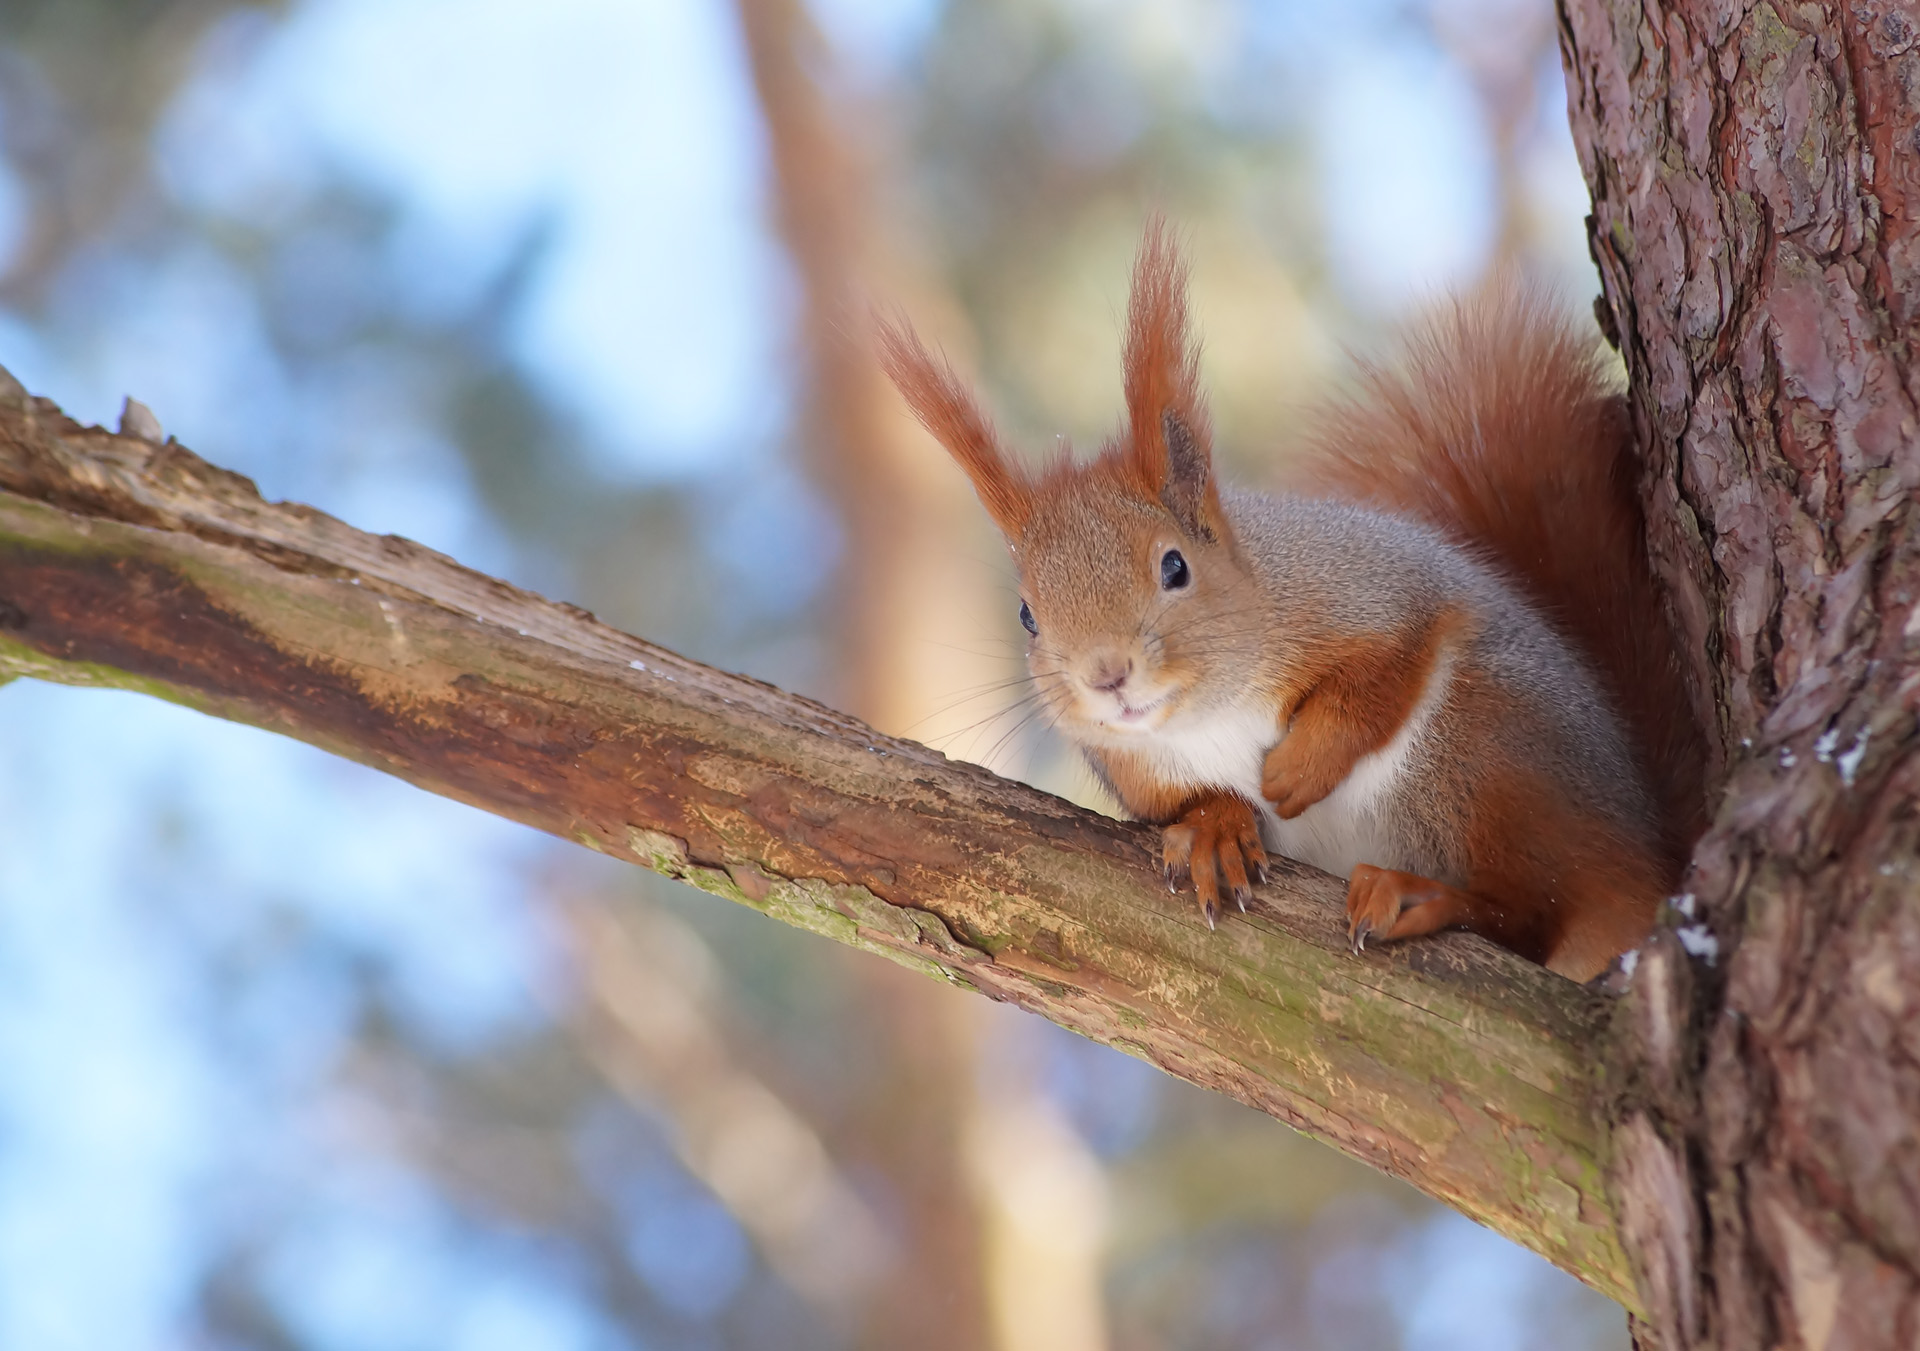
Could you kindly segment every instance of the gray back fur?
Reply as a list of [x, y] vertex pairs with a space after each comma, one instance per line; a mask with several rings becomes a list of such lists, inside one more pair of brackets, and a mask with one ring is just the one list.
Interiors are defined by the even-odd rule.
[[[1472, 616], [1471, 634], [1456, 657], [1449, 694], [1416, 746], [1396, 795], [1397, 816], [1419, 835], [1410, 852], [1432, 858], [1434, 878], [1459, 882], [1462, 866], [1459, 822], [1465, 818], [1479, 766], [1495, 760], [1530, 766], [1604, 817], [1631, 839], [1651, 841], [1657, 836], [1655, 807], [1630, 754], [1622, 723], [1581, 656], [1493, 568], [1424, 524], [1345, 503], [1238, 491], [1223, 496], [1227, 514], [1279, 621], [1273, 641], [1283, 645], [1297, 615], [1302, 632], [1383, 633], [1455, 606]], [[1456, 711], [1463, 682], [1481, 682], [1498, 691], [1510, 715], [1492, 732], [1493, 746], [1472, 744], [1482, 735]]]

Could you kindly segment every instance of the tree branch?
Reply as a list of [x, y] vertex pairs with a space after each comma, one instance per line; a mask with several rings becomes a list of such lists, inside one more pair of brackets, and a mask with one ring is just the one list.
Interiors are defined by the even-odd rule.
[[1146, 828], [1101, 817], [749, 679], [710, 670], [398, 538], [366, 535], [305, 506], [262, 502], [252, 484], [179, 448], [81, 427], [0, 372], [0, 675], [133, 689], [304, 740], [467, 803], [663, 872], [787, 922], [1017, 1005], [1257, 1108], [1415, 1186], [1537, 1251], [1631, 1308], [1636, 1302], [1604, 1188], [1605, 1129], [1596, 1106], [1606, 1001], [1471, 937], [1451, 936], [1352, 957], [1345, 949], [1339, 882], [1284, 862], [1247, 914], [1209, 932], [1193, 905], [1159, 884]]

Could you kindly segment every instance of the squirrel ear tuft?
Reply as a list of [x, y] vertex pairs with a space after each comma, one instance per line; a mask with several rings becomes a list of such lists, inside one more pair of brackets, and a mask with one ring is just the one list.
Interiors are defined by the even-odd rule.
[[1168, 464], [1168, 476], [1159, 496], [1161, 501], [1190, 536], [1212, 544], [1218, 537], [1215, 528], [1220, 512], [1207, 450], [1197, 439], [1193, 430], [1177, 411], [1169, 409], [1163, 414], [1162, 425]]
[[1161, 501], [1191, 535], [1212, 541], [1222, 517], [1211, 468], [1210, 429], [1199, 388], [1197, 344], [1189, 341], [1187, 313], [1187, 268], [1171, 228], [1157, 215], [1149, 220], [1134, 270], [1123, 363], [1129, 427], [1128, 466], [1131, 478], [1147, 499]]
[[969, 477], [989, 514], [1009, 541], [1019, 541], [1033, 507], [1033, 486], [1029, 479], [1006, 459], [991, 425], [945, 359], [930, 352], [905, 320], [881, 318], [876, 319], [879, 361], [921, 424], [945, 447]]

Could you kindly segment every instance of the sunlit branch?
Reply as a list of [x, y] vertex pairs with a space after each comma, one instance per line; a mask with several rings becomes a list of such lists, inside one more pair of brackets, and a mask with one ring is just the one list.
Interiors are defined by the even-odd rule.
[[366, 535], [307, 507], [263, 502], [250, 483], [175, 446], [81, 427], [0, 379], [0, 673], [138, 690], [302, 739], [470, 804], [665, 873], [785, 921], [1033, 1011], [1304, 1129], [1528, 1245], [1631, 1307], [1634, 1301], [1604, 1189], [1605, 1126], [1594, 1106], [1606, 1005], [1599, 997], [1468, 937], [1451, 937], [1352, 957], [1345, 947], [1337, 880], [1290, 866], [1217, 932], [1159, 882], [1146, 829], [1101, 817], [754, 681], [710, 670], [396, 537]]

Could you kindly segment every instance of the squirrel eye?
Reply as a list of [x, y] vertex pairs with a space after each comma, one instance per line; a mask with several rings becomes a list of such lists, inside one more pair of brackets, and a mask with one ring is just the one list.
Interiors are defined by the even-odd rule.
[[1190, 570], [1182, 554], [1176, 550], [1168, 550], [1162, 557], [1160, 569], [1160, 578], [1163, 589], [1172, 590], [1185, 587], [1191, 580]]
[[1022, 600], [1019, 612], [1020, 621], [1030, 635], [1038, 637], [1038, 625], [1027, 602]]

